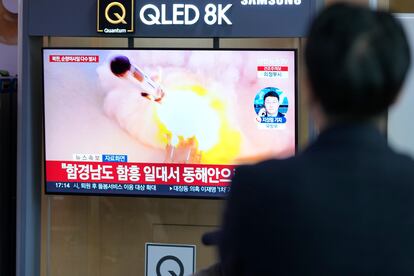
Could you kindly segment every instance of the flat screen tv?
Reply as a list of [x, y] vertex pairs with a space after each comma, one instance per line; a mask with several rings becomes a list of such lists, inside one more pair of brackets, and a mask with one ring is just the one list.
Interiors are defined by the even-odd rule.
[[296, 51], [292, 49], [275, 50], [217, 49], [54, 49], [43, 49], [44, 107], [44, 136], [46, 193], [58, 194], [138, 195], [151, 196], [217, 198], [225, 196], [230, 191], [230, 181], [237, 165], [255, 163], [268, 158], [284, 158], [294, 155], [296, 150], [296, 70]]

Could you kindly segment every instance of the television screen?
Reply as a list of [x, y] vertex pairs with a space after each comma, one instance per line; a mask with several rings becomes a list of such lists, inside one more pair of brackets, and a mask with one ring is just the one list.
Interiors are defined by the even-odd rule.
[[221, 50], [155, 49], [43, 49], [44, 81], [45, 165], [46, 193], [137, 195], [183, 197], [223, 197], [229, 192], [231, 178], [237, 165], [255, 163], [268, 158], [285, 158], [296, 154], [296, 50]]

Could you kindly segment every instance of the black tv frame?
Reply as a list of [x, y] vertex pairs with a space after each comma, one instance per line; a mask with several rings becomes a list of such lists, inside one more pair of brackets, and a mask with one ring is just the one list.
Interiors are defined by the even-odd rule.
[[132, 48], [112, 47], [42, 47], [42, 117], [42, 125], [43, 133], [42, 137], [43, 157], [42, 166], [43, 164], [43, 182], [46, 195], [74, 196], [72, 195], [81, 196], [98, 196], [121, 197], [134, 197], [157, 198], [168, 198], [191, 199], [205, 199], [222, 200], [226, 198], [226, 196], [195, 196], [182, 194], [182, 196], [176, 195], [133, 194], [125, 193], [120, 194], [108, 193], [97, 193], [93, 192], [89, 193], [81, 192], [51, 192], [47, 190], [46, 171], [46, 152], [45, 117], [45, 85], [44, 66], [45, 50], [105, 50], [109, 51], [118, 50], [127, 51], [152, 50], [185, 51], [213, 51], [217, 52], [222, 51], [277, 51], [294, 52], [294, 73], [295, 77], [294, 82], [294, 93], [295, 99], [294, 104], [295, 108], [295, 112], [294, 116], [295, 120], [295, 156], [298, 152], [298, 78], [298, 49], [294, 48], [215, 48], [180, 48], [174, 47], [170, 48], [166, 47], [136, 47]]

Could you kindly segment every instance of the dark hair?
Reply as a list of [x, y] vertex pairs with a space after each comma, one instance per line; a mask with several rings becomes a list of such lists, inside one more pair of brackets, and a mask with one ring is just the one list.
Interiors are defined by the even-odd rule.
[[267, 92], [264, 96], [263, 100], [264, 102], [266, 98], [270, 96], [271, 97], [275, 97], [279, 100], [277, 101], [281, 100], [279, 98], [278, 92], [277, 94], [275, 91], [271, 91]]
[[345, 4], [335, 4], [322, 11], [312, 24], [309, 32], [309, 36], [305, 51], [305, 61], [307, 66], [310, 84], [314, 95], [321, 104], [327, 115], [344, 119], [355, 119], [370, 118], [383, 112], [393, 103], [401, 88], [410, 64], [410, 52], [407, 40], [401, 24], [389, 13], [381, 11], [374, 11], [364, 7]]

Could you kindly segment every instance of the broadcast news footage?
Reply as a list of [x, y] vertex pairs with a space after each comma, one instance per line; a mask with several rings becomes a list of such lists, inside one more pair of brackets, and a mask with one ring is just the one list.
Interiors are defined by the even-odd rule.
[[193, 50], [139, 49], [124, 50], [116, 49], [43, 49], [46, 193], [62, 193], [165, 196], [182, 197], [223, 197], [229, 192], [231, 179], [237, 165], [254, 163], [270, 158], [284, 158], [294, 155], [296, 142], [295, 113], [296, 54], [294, 50]]

